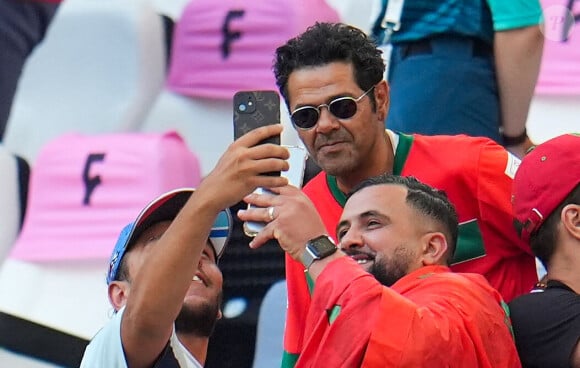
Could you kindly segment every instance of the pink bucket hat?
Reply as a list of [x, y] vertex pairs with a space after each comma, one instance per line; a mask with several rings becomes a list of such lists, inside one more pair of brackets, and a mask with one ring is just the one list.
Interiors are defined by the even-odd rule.
[[209, 0], [192, 0], [185, 8], [180, 19], [176, 24], [167, 87], [171, 91], [187, 96], [229, 100], [238, 90], [276, 89], [272, 66], [275, 50], [289, 39], [303, 32], [317, 21], [334, 22], [339, 21], [338, 13], [323, 0], [283, 0], [271, 1]]

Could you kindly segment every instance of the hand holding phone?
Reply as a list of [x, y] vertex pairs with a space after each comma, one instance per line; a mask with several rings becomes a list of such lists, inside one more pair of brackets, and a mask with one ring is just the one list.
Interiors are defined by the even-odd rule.
[[[233, 113], [234, 139], [237, 139], [252, 130], [262, 126], [280, 123], [280, 98], [277, 92], [272, 90], [265, 90], [263, 91], [240, 91], [235, 94], [233, 100]], [[244, 232], [249, 236], [255, 236], [265, 224], [252, 222], [243, 224]], [[269, 143], [279, 145], [281, 140], [280, 135], [278, 135], [258, 143], [263, 144]], [[263, 175], [279, 176], [281, 172], [270, 172]], [[257, 188], [255, 192], [261, 194], [267, 189]]]
[[[301, 188], [304, 176], [307, 156], [307, 150], [298, 146], [287, 146], [286, 148], [289, 150], [290, 156], [288, 160], [289, 166], [289, 170], [282, 173], [282, 176], [287, 178], [290, 185]], [[243, 227], [244, 232], [247, 236], [254, 237], [263, 229], [266, 223], [260, 222], [244, 222]], [[263, 188], [258, 188], [253, 192], [257, 194], [273, 193]], [[248, 209], [254, 206], [248, 205]]]

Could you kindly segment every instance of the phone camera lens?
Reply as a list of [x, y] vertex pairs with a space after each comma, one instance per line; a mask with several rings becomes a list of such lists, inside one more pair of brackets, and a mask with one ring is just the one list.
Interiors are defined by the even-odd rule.
[[239, 111], [244, 112], [248, 109], [247, 108], [245, 104], [240, 104], [238, 107]]

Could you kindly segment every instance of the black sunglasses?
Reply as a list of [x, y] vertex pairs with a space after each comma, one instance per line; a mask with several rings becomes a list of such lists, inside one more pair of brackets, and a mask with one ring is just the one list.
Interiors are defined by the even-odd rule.
[[327, 104], [321, 104], [317, 106], [303, 106], [298, 108], [291, 113], [291, 120], [294, 126], [300, 129], [305, 130], [313, 128], [317, 123], [320, 117], [322, 107], [326, 107], [332, 115], [339, 119], [348, 119], [354, 116], [357, 111], [357, 103], [372, 90], [376, 86], [373, 86], [357, 98], [354, 98], [349, 96], [336, 98]]

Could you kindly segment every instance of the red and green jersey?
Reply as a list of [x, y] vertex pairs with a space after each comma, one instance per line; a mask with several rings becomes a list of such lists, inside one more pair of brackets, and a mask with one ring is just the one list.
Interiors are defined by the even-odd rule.
[[514, 368], [521, 367], [511, 331], [511, 325], [505, 304], [498, 293], [481, 275], [453, 273], [445, 266], [426, 266], [412, 272], [399, 280], [390, 288], [383, 286], [351, 259], [343, 257], [330, 263], [317, 279], [305, 329], [305, 343], [296, 367], [397, 367], [464, 368]]
[[[432, 136], [391, 134], [395, 151], [393, 173], [397, 175], [412, 176], [425, 183], [445, 191], [456, 209], [459, 219], [459, 237], [452, 270], [482, 274], [501, 294], [505, 301], [510, 301], [515, 297], [529, 291], [537, 281], [537, 277], [534, 258], [528, 246], [520, 240], [514, 228], [511, 210], [511, 184], [520, 161], [499, 145], [488, 139], [463, 136]], [[288, 309], [284, 341], [285, 353], [282, 367], [292, 367], [301, 351], [303, 343], [303, 332], [310, 302], [310, 292], [304, 266], [286, 256], [286, 272], [288, 291]], [[347, 197], [338, 188], [336, 178], [321, 172], [304, 187], [304, 191], [313, 202], [322, 218], [329, 233], [333, 235]]]

